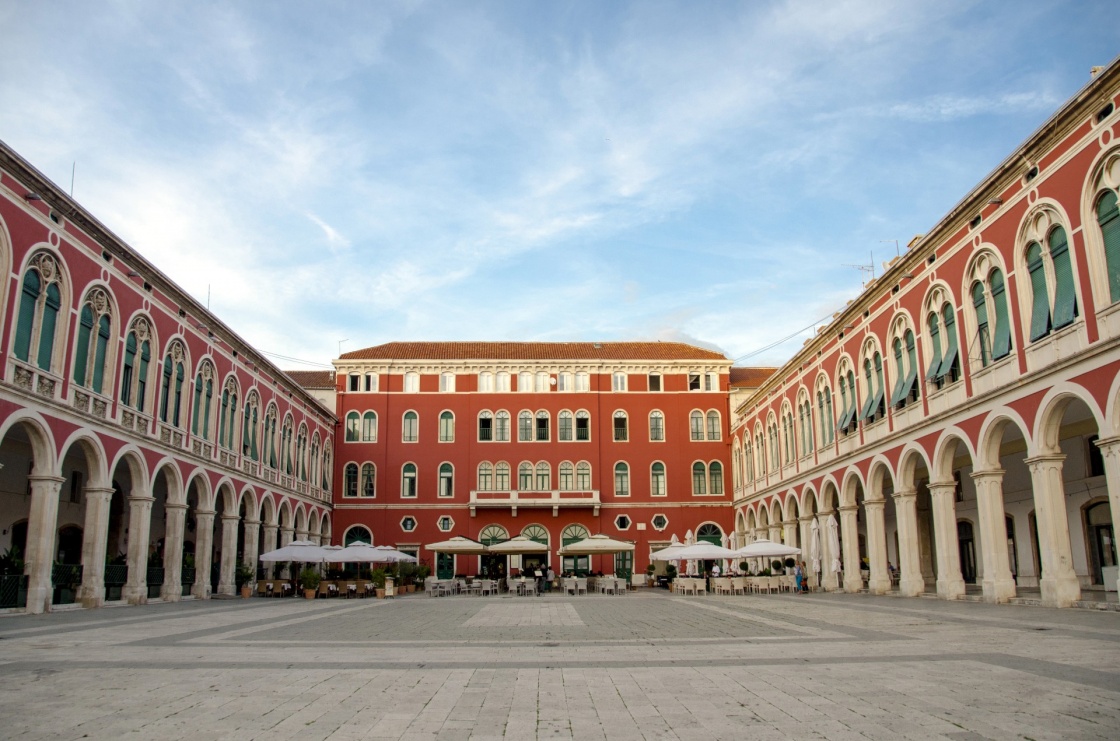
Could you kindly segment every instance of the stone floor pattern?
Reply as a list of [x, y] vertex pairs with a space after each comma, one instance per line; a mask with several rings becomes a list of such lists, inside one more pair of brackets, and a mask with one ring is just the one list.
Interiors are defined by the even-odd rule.
[[394, 600], [226, 600], [0, 617], [0, 737], [7, 739], [141, 738], [146, 739], [704, 739], [1120, 739], [1120, 613], [835, 594], [685, 598], [658, 591], [621, 597], [407, 597]]

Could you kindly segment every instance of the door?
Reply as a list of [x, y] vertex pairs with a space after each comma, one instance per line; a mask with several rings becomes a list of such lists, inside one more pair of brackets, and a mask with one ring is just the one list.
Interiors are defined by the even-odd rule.
[[446, 553], [437, 553], [437, 563], [436, 574], [437, 578], [442, 580], [454, 578], [454, 555]]
[[966, 521], [958, 521], [958, 537], [961, 572], [962, 577], [965, 583], [976, 584], [976, 558], [972, 524]]

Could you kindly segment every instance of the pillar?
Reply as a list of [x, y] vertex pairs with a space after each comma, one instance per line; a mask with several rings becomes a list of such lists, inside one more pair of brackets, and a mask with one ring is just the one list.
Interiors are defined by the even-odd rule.
[[131, 604], [143, 604], [147, 602], [147, 573], [149, 550], [150, 518], [154, 497], [147, 495], [137, 495], [133, 494], [128, 497], [129, 511], [129, 523], [127, 549], [127, 559], [128, 569], [127, 580], [122, 590], [122, 599]]
[[250, 582], [250, 587], [255, 588], [259, 550], [258, 551], [261, 521], [253, 519], [246, 519], [244, 533], [244, 562], [253, 569], [253, 578]]
[[885, 512], [885, 499], [865, 500], [864, 505], [866, 519], [868, 555], [870, 571], [868, 585], [868, 589], [871, 594], [888, 594], [891, 590], [890, 576], [887, 567], [887, 549], [884, 510]]
[[900, 593], [905, 596], [918, 596], [925, 592], [925, 582], [921, 569], [919, 543], [917, 509], [917, 492], [915, 488], [897, 490], [894, 494], [897, 521], [900, 577]]
[[211, 595], [210, 575], [212, 563], [213, 530], [215, 511], [195, 509], [196, 524], [195, 561], [195, 581], [192, 587], [192, 595], [199, 599], [209, 599]]
[[[1110, 505], [1110, 513], [1115, 533], [1120, 527], [1120, 435], [1107, 438], [1099, 439], [1095, 443], [1102, 452], [1105, 467], [1106, 483]], [[1120, 579], [1118, 579], [1115, 586], [1120, 592]]]
[[1031, 475], [1035, 506], [1038, 539], [1042, 569], [1040, 584], [1042, 601], [1046, 606], [1065, 607], [1080, 599], [1080, 585], [1072, 565], [1072, 553], [1062, 476], [1062, 469], [1065, 456], [1060, 454], [1034, 456], [1026, 459]]
[[1007, 544], [1006, 519], [1002, 488], [1004, 469], [977, 471], [971, 474], [976, 490], [983, 568], [982, 587], [985, 601], [996, 603], [1006, 602], [1016, 596], [1016, 587], [1010, 568]]
[[784, 544], [794, 547], [801, 547], [798, 537], [798, 519], [783, 520], [783, 540]]
[[236, 514], [223, 514], [221, 518], [222, 524], [222, 549], [219, 576], [218, 594], [231, 595], [236, 594], [235, 572], [237, 559], [237, 550], [236, 546], [238, 526], [240, 522], [240, 516]]
[[929, 483], [931, 497], [937, 567], [937, 592], [940, 597], [951, 600], [964, 596], [965, 587], [960, 568], [960, 559], [955, 510], [955, 481], [940, 483]]
[[[264, 532], [263, 539], [263, 552], [265, 553], [278, 549], [278, 526], [273, 524], [263, 523]], [[266, 567], [266, 573], [270, 578], [275, 576], [275, 564], [268, 564]]]
[[863, 584], [859, 554], [858, 525], [858, 505], [840, 506], [840, 524], [842, 537], [843, 585], [844, 591], [851, 593], [859, 592], [863, 588]]
[[24, 571], [28, 578], [27, 613], [36, 614], [49, 611], [53, 600], [52, 570], [55, 549], [58, 503], [61, 486], [65, 479], [61, 477], [32, 474], [27, 477], [31, 487], [31, 499]]
[[93, 608], [101, 606], [104, 601], [104, 584], [108, 529], [111, 502], [114, 491], [111, 487], [86, 487], [84, 491], [85, 499], [85, 515], [82, 551], [83, 579], [77, 598], [85, 608]]
[[[294, 529], [287, 527], [280, 527], [280, 542], [279, 547], [284, 547], [291, 543], [294, 538]], [[284, 563], [281, 569], [280, 578], [286, 579], [296, 575], [291, 573], [291, 568], [289, 563]]]
[[166, 529], [164, 551], [164, 581], [161, 590], [161, 597], [164, 601], [171, 602], [180, 601], [182, 593], [182, 569], [184, 536], [187, 505], [183, 503], [170, 502], [165, 502]]

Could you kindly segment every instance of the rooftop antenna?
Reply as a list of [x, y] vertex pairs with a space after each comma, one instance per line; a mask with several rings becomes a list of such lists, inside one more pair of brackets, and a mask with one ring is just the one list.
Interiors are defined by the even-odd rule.
[[76, 159], [72, 164], [72, 174], [70, 190], [70, 197], [73, 198], [74, 186], [75, 177], [76, 169]]
[[342, 343], [349, 341], [348, 339], [342, 339], [338, 340], [338, 355], [341, 356], [341, 347]]
[[871, 259], [870, 264], [844, 264], [841, 266], [858, 269], [869, 277], [863, 281], [865, 285], [875, 278], [875, 270], [873, 252], [869, 252]]
[[879, 240], [880, 243], [891, 243], [893, 242], [896, 248], [896, 256], [899, 257], [901, 256], [900, 251], [899, 241], [896, 239], [891, 240], [889, 239], [887, 240]]

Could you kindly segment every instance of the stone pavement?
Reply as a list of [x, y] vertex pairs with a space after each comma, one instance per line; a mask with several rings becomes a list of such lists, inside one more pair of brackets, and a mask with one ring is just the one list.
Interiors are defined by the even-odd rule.
[[135, 738], [246, 739], [704, 739], [1055, 739], [1120, 737], [1120, 613], [832, 594], [686, 598], [655, 590], [622, 597], [406, 597], [392, 601], [264, 599], [195, 602], [0, 617], [0, 737], [7, 739]]

